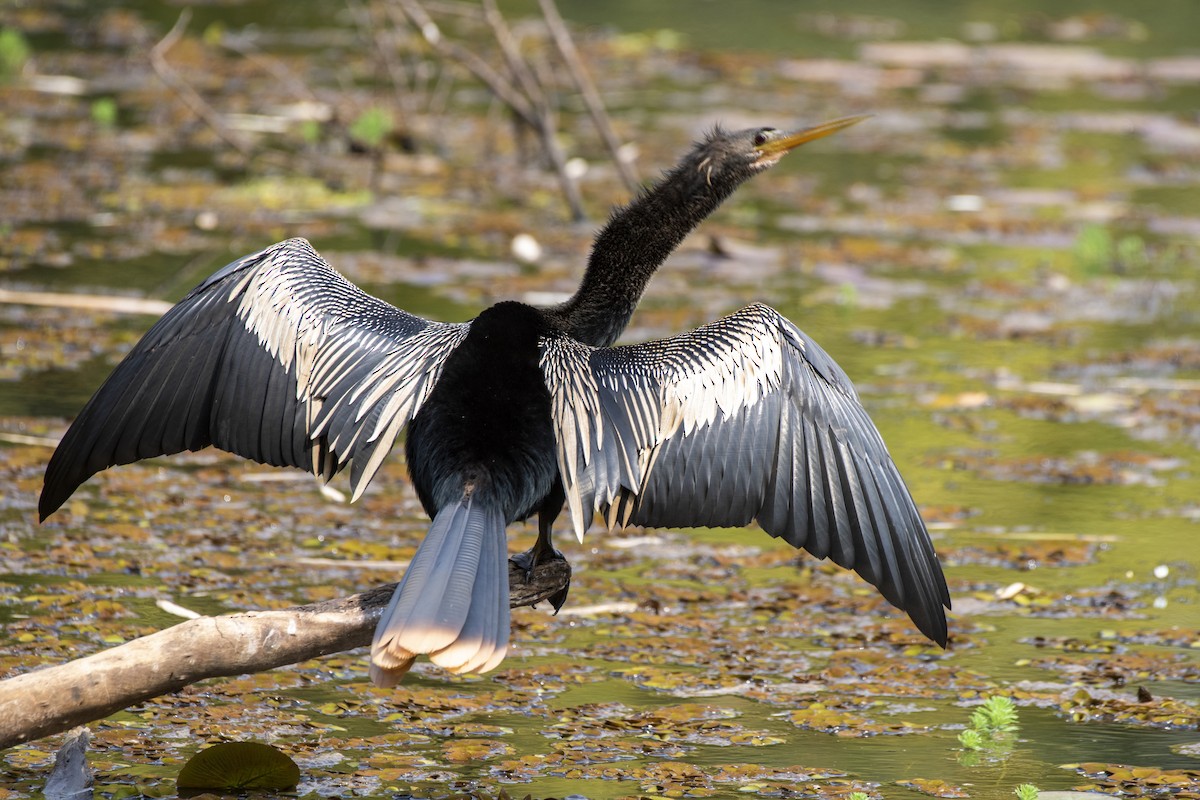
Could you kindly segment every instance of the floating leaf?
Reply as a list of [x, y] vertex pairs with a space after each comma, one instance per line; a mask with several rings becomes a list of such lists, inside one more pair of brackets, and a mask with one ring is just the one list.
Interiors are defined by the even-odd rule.
[[930, 796], [941, 798], [967, 798], [971, 795], [962, 788], [938, 779], [911, 778], [897, 781], [898, 784]]
[[279, 749], [267, 744], [252, 742], [233, 742], [218, 744], [201, 751], [191, 758], [181, 770], [177, 779], [177, 787], [182, 790], [222, 789], [288, 789], [297, 785], [300, 778], [300, 770], [296, 763]]

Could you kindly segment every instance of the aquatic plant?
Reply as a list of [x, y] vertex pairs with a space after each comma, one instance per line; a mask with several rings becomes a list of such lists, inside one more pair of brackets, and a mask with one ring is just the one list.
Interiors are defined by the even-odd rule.
[[970, 720], [970, 728], [984, 735], [992, 735], [996, 733], [1014, 731], [1018, 726], [1018, 713], [1016, 707], [1010, 697], [996, 695], [988, 698], [984, 703], [972, 713]]
[[978, 761], [979, 753], [987, 753], [991, 760], [1003, 760], [1011, 754], [1013, 739], [1011, 735], [1018, 727], [1018, 711], [1010, 697], [995, 695], [986, 699], [983, 704], [973, 711], [968, 721], [968, 727], [958, 734], [958, 741], [965, 752], [959, 754], [959, 761], [967, 766], [974, 766]]
[[959, 743], [967, 750], [976, 751], [981, 750], [983, 746], [983, 740], [978, 731], [972, 728], [969, 728], [959, 733], [958, 738]]

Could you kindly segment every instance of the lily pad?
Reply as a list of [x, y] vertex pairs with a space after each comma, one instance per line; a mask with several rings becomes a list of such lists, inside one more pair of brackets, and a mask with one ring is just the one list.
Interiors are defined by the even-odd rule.
[[218, 744], [200, 751], [187, 762], [181, 770], [177, 779], [177, 787], [182, 790], [270, 789], [281, 790], [295, 787], [300, 779], [300, 770], [296, 763], [279, 749], [267, 744], [252, 742], [232, 742]]

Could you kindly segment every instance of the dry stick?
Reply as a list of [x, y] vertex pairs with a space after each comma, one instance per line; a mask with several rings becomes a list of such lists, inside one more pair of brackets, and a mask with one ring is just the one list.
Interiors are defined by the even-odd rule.
[[509, 27], [497, 7], [494, 0], [483, 0], [484, 18], [489, 25], [510, 69], [538, 115], [535, 129], [539, 134], [544, 150], [551, 160], [575, 222], [581, 222], [587, 218], [576, 181], [569, 176], [566, 166], [566, 157], [557, 139], [557, 125], [553, 109], [536, 75], [523, 58]]
[[362, 36], [370, 40], [391, 82], [396, 106], [404, 112], [406, 116], [411, 114], [414, 110], [412, 98], [415, 92], [405, 90], [411, 89], [410, 82], [403, 76], [399, 67], [392, 57], [392, 49], [383, 39], [382, 27], [374, 23], [370, 10], [358, 0], [346, 0], [346, 4], [353, 16]]
[[[565, 157], [557, 141], [552, 120], [547, 113], [548, 107], [536, 105], [536, 98], [524, 94], [477, 55], [471, 51], [446, 39], [418, 0], [394, 0], [397, 5], [434, 51], [461, 64], [492, 91], [497, 97], [519, 115], [524, 122], [537, 131], [554, 166], [574, 220], [581, 221], [586, 218], [578, 188], [567, 174]], [[500, 30], [492, 26], [499, 42], [506, 27], [502, 25]]]
[[640, 181], [630, 162], [621, 156], [621, 147], [596, 86], [585, 66], [566, 26], [553, 0], [539, 0], [544, 19], [550, 31], [553, 40], [606, 146], [627, 189], [633, 194], [640, 189]]
[[537, 116], [527, 100], [506, 80], [494, 70], [481, 58], [471, 51], [444, 38], [439, 28], [416, 0], [395, 0], [396, 4], [435, 52], [461, 64], [528, 123], [532, 128], [537, 126]]
[[55, 448], [59, 442], [58, 438], [45, 437], [14, 433], [0, 431], [0, 441], [15, 444], [40, 447]]
[[453, 78], [450, 70], [446, 68], [444, 64], [437, 63], [437, 77], [432, 89], [428, 91], [428, 100], [425, 111], [430, 115], [437, 116], [444, 114], [449, 103]]
[[[346, 598], [283, 610], [250, 612], [194, 619], [98, 653], [57, 666], [49, 667], [0, 681], [0, 750], [103, 718], [135, 704], [209, 678], [254, 673], [370, 644], [374, 628], [395, 587], [395, 583]], [[523, 568], [509, 562], [510, 606], [532, 605], [567, 587], [571, 571], [566, 561], [558, 560], [537, 565], [527, 579]]]
[[152, 67], [160, 79], [170, 88], [176, 92], [190, 109], [209, 125], [220, 138], [238, 151], [247, 159], [251, 156], [250, 148], [243, 142], [225, 125], [220, 116], [188, 83], [182, 79], [166, 61], [165, 54], [179, 40], [191, 17], [191, 10], [185, 7], [173, 27], [151, 50], [149, 56]]
[[172, 307], [171, 303], [157, 300], [129, 297], [63, 293], [25, 291], [0, 289], [0, 303], [80, 309], [89, 311], [140, 314], [160, 316]]

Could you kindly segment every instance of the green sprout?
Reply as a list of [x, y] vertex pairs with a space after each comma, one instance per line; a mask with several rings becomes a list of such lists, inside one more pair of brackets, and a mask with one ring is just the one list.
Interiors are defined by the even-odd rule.
[[998, 695], [989, 697], [984, 703], [972, 713], [970, 720], [971, 728], [985, 735], [1012, 731], [1016, 730], [1018, 716], [1016, 706], [1010, 698]]
[[1008, 696], [991, 696], [971, 713], [967, 727], [957, 735], [962, 751], [958, 755], [959, 762], [968, 767], [976, 766], [982, 757], [990, 761], [1003, 760], [1010, 755], [1014, 744], [1013, 733], [1018, 729], [1018, 712], [1015, 704]]
[[965, 750], [978, 751], [983, 748], [983, 738], [977, 730], [973, 729], [968, 729], [961, 731], [958, 735], [958, 740]]
[[1015, 788], [1014, 793], [1019, 800], [1038, 800], [1040, 792], [1036, 786], [1031, 784], [1022, 784]]
[[372, 107], [357, 117], [351, 125], [349, 131], [351, 136], [365, 146], [372, 149], [378, 149], [386, 138], [393, 130], [393, 122], [389, 112], [377, 107]]
[[97, 99], [91, 104], [90, 110], [93, 121], [102, 128], [111, 129], [115, 127], [118, 119], [118, 107], [115, 101], [111, 98], [106, 97]]
[[9, 28], [0, 29], [0, 77], [15, 75], [21, 71], [31, 54], [31, 49], [26, 39], [19, 31]]

